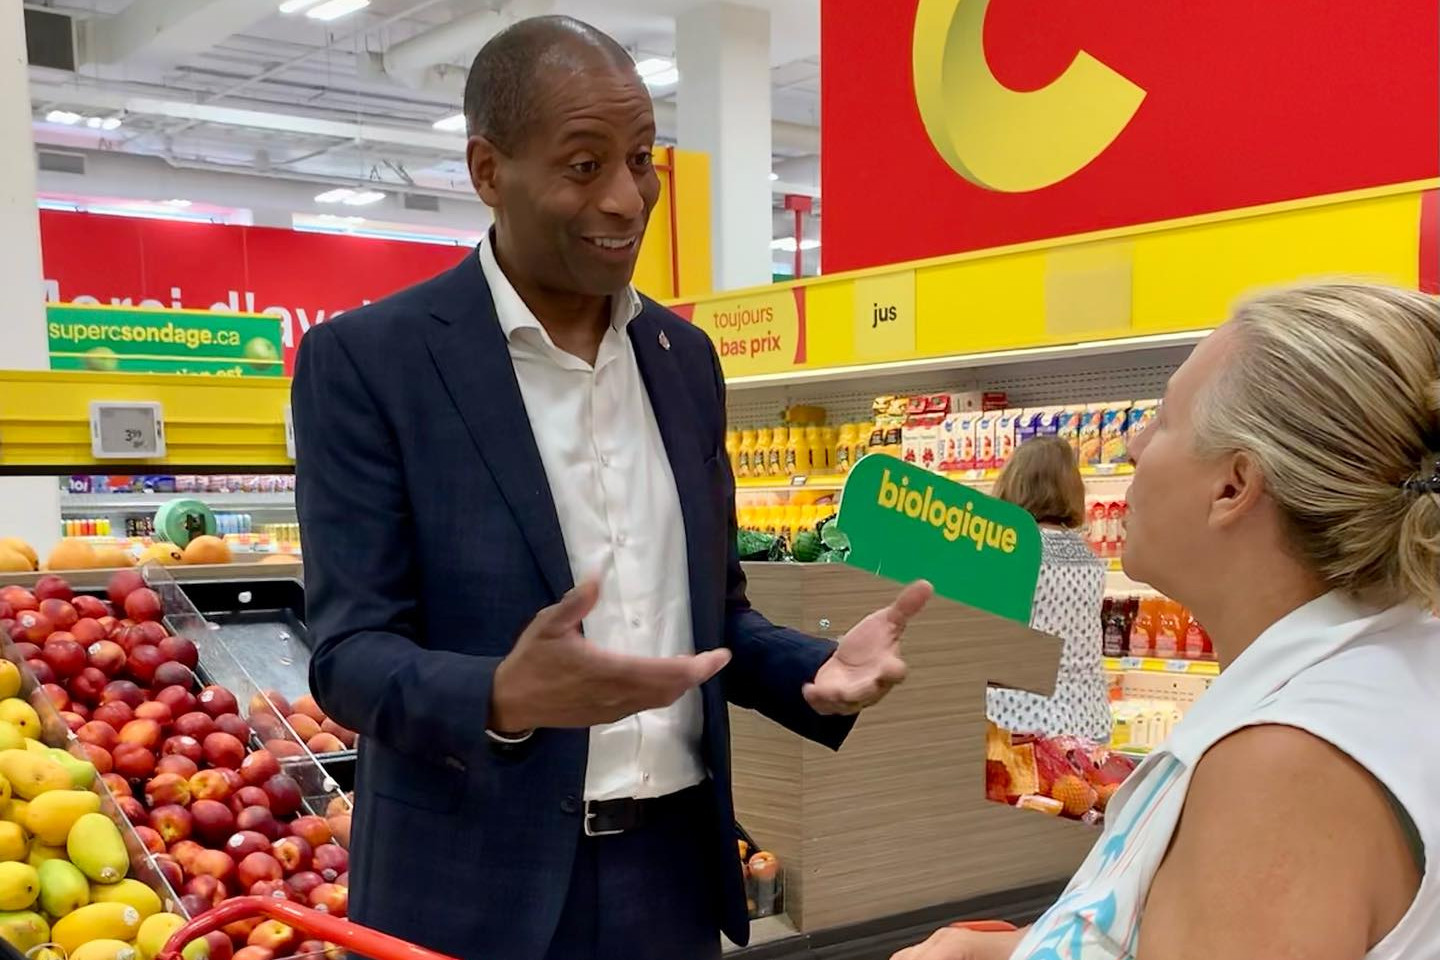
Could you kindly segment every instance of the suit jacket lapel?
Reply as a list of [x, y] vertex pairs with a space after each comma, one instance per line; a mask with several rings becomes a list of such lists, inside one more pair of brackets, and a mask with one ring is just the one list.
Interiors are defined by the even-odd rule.
[[502, 329], [499, 324], [490, 291], [474, 253], [452, 271], [442, 293], [432, 305], [433, 318], [426, 327], [426, 344], [447, 390], [529, 546], [544, 577], [557, 598], [574, 586], [569, 562], [550, 486], [533, 434]]
[[712, 453], [701, 440], [703, 431], [697, 409], [674, 352], [660, 343], [661, 327], [648, 313], [641, 313], [628, 326], [637, 361], [672, 469], [685, 527], [694, 641], [698, 652], [715, 647], [721, 639], [713, 635], [711, 618], [705, 615], [707, 597], [715, 592], [716, 584], [706, 579], [703, 547], [716, 535], [715, 524], [722, 521], [707, 504], [707, 486], [710, 481], [705, 469], [705, 461]]

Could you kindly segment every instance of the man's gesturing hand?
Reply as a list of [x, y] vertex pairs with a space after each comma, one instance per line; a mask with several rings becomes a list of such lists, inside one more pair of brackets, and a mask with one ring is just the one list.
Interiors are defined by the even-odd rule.
[[610, 723], [645, 710], [667, 706], [723, 669], [730, 660], [730, 652], [724, 648], [690, 656], [655, 658], [627, 656], [605, 651], [587, 641], [580, 631], [582, 621], [593, 608], [598, 597], [598, 582], [588, 579], [567, 593], [558, 603], [540, 611], [518, 639], [510, 654], [498, 665], [493, 682], [489, 728], [496, 733], [516, 733], [542, 727], [586, 727]]
[[906, 666], [899, 652], [899, 640], [909, 620], [922, 610], [933, 594], [933, 588], [927, 581], [917, 581], [904, 588], [892, 604], [869, 615], [843, 636], [834, 654], [818, 671], [814, 681], [803, 688], [803, 695], [812, 708], [822, 714], [853, 714], [877, 702], [905, 678]]

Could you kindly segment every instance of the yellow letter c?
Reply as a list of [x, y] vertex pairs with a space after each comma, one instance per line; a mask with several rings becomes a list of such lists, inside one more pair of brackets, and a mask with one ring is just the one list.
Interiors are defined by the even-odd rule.
[[1027, 192], [1049, 186], [1070, 177], [1101, 154], [1127, 126], [1146, 95], [1144, 90], [1082, 50], [1059, 77], [1044, 88], [1027, 92], [1013, 91], [999, 82], [990, 69], [984, 50], [983, 29], [990, 0], [919, 0], [913, 46], [913, 72], [917, 103], [930, 140], [949, 165], [973, 184], [999, 192]]

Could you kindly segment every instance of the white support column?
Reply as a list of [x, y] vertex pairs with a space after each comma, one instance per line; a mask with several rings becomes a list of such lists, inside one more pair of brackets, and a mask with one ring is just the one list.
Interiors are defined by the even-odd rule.
[[771, 158], [770, 17], [769, 12], [729, 2], [712, 2], [677, 16], [676, 64], [679, 71], [677, 138], [680, 148], [707, 152], [711, 162], [714, 275], [716, 289], [731, 289], [771, 283]]
[[[0, 142], [6, 145], [0, 152], [0, 249], [6, 252], [0, 259], [0, 337], [6, 345], [2, 362], [7, 369], [48, 369], [49, 361], [43, 299], [38, 210], [36, 203], [36, 167], [32, 136], [27, 63], [22, 4], [4, 3], [0, 5]], [[44, 556], [59, 538], [59, 486], [57, 478], [47, 477], [0, 478], [0, 537], [17, 536], [31, 543]]]

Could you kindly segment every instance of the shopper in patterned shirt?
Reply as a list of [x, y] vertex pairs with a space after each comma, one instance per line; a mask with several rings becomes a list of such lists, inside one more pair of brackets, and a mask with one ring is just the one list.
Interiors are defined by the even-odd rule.
[[1057, 436], [1037, 436], [1018, 447], [995, 486], [995, 496], [1024, 508], [1033, 515], [1042, 532], [1042, 559], [1029, 625], [1038, 631], [1062, 638], [1063, 646], [1053, 695], [1048, 697], [1025, 691], [995, 688], [987, 692], [987, 715], [996, 725], [1010, 732], [1077, 736], [1102, 744], [1110, 740], [1111, 718], [1102, 663], [1102, 606], [1106, 568], [1079, 532], [1085, 521], [1085, 490], [1073, 447]]

